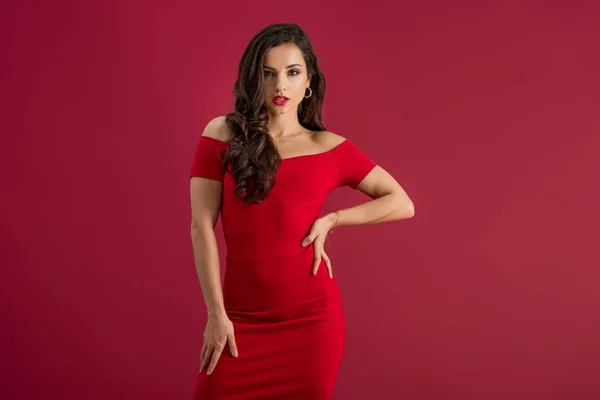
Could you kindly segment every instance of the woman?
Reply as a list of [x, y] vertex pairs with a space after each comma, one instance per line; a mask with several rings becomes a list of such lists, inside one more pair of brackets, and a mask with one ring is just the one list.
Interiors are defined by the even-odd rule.
[[[325, 80], [309, 40], [299, 25], [282, 23], [266, 27], [253, 38], [243, 54], [234, 88], [236, 100], [234, 113], [210, 120], [199, 139], [191, 169], [192, 238], [195, 262], [208, 314], [194, 399], [331, 399], [344, 349], [344, 319], [338, 285], [333, 277], [331, 261], [324, 249], [326, 235], [335, 227], [383, 222], [413, 217], [414, 208], [406, 193], [392, 177], [344, 137], [325, 130], [320, 118], [325, 92]], [[374, 200], [319, 217], [321, 206], [330, 192], [341, 185], [361, 190]], [[220, 211], [227, 248], [226, 268], [223, 286], [220, 281], [218, 253], [214, 229]]]

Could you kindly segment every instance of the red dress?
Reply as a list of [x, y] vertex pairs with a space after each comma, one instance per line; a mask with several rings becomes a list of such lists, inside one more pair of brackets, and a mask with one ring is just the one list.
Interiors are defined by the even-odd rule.
[[321, 206], [331, 191], [342, 185], [355, 189], [376, 164], [347, 139], [329, 151], [283, 159], [276, 175], [276, 184], [262, 204], [246, 203], [234, 196], [235, 183], [230, 173], [223, 169], [223, 157], [229, 145], [217, 139], [200, 136], [189, 176], [221, 181], [223, 193], [221, 215], [227, 251], [223, 291], [226, 312], [233, 324], [239, 356], [235, 359], [226, 346], [212, 374], [198, 373], [193, 400], [267, 400], [322, 400], [331, 399], [344, 351], [345, 337], [341, 297], [337, 281], [329, 277], [325, 263], [321, 262], [316, 276], [312, 276], [313, 244], [302, 248], [301, 242], [308, 234], [313, 221], [320, 217]]

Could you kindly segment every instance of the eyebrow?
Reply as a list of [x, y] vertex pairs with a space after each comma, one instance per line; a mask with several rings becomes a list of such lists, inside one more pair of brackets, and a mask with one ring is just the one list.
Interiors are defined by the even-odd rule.
[[[303, 65], [295, 63], [297, 64], [292, 64], [287, 66], [286, 69], [291, 68], [295, 66], [303, 67], [301, 66]], [[275, 70], [275, 68], [267, 66], [263, 66], [263, 67], [268, 69]]]

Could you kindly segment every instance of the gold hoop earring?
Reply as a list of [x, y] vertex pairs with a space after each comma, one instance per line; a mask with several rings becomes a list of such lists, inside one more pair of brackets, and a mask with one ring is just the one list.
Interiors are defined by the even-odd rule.
[[310, 91], [310, 93], [307, 97], [305, 94], [304, 98], [309, 98], [311, 97], [313, 93], [312, 94], [312, 89], [310, 87], [306, 88]]

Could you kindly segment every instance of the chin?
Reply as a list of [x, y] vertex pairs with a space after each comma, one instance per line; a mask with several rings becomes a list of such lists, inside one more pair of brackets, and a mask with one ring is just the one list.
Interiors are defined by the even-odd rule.
[[282, 107], [280, 107], [270, 108], [269, 110], [271, 114], [276, 115], [282, 114], [286, 113], [290, 111], [290, 108], [286, 106]]

